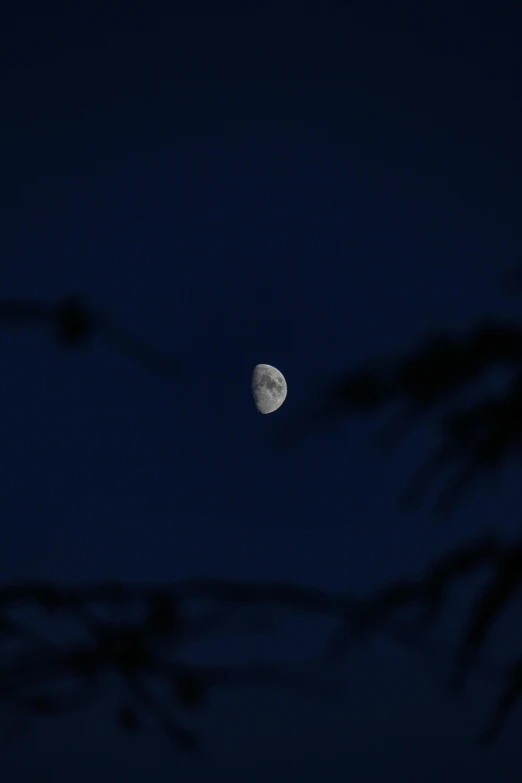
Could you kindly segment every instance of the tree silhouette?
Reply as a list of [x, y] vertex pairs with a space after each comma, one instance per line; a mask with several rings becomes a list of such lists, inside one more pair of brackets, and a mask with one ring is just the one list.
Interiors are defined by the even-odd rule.
[[62, 298], [54, 304], [27, 300], [0, 300], [0, 324], [9, 327], [30, 327], [48, 329], [60, 348], [65, 350], [84, 348], [91, 342], [94, 336], [98, 334], [108, 340], [116, 350], [129, 355], [148, 369], [161, 375], [178, 377], [181, 372], [180, 363], [157, 352], [153, 347], [131, 335], [119, 327], [106, 315], [97, 311], [80, 295], [74, 294]]
[[[440, 446], [432, 453], [413, 478], [402, 497], [402, 504], [412, 509], [417, 508], [442, 470], [456, 465], [456, 472], [445, 483], [435, 504], [435, 511], [444, 516], [452, 510], [466, 488], [482, 474], [498, 470], [510, 456], [518, 456], [522, 443], [522, 329], [516, 324], [483, 322], [464, 337], [445, 335], [430, 339], [409, 355], [393, 361], [387, 360], [373, 370], [362, 369], [340, 378], [331, 380], [317, 400], [282, 428], [278, 437], [279, 445], [286, 445], [299, 438], [318, 425], [330, 424], [346, 414], [376, 414], [397, 405], [402, 406], [401, 414], [382, 429], [375, 442], [382, 447], [395, 447], [419, 417], [432, 414], [440, 416]], [[474, 388], [487, 372], [503, 368], [509, 376], [505, 392], [495, 397], [487, 395], [477, 403], [462, 402], [463, 393]]]
[[[438, 417], [440, 443], [415, 473], [399, 500], [400, 507], [406, 510], [417, 510], [443, 472], [448, 473], [435, 499], [434, 510], [438, 519], [446, 519], [469, 488], [499, 474], [509, 461], [522, 456], [522, 329], [515, 323], [480, 322], [465, 335], [444, 335], [428, 340], [408, 356], [385, 361], [371, 371], [364, 368], [332, 381], [322, 397], [280, 431], [279, 445], [286, 445], [305, 435], [313, 427], [344, 415], [377, 413], [402, 404], [401, 414], [381, 430], [375, 441], [381, 447], [394, 447], [418, 418], [430, 415]], [[366, 602], [357, 623], [340, 629], [329, 644], [329, 653], [334, 659], [348, 650], [353, 642], [366, 639], [401, 609], [418, 606], [420, 613], [416, 627], [420, 630], [432, 627], [448, 597], [449, 589], [454, 581], [486, 566], [492, 570], [491, 578], [477, 598], [455, 654], [450, 687], [455, 694], [462, 691], [469, 673], [497, 621], [522, 585], [522, 541], [503, 544], [490, 539], [475, 541], [429, 567], [421, 578], [384, 587]], [[486, 669], [502, 678], [503, 685], [491, 722], [478, 740], [486, 745], [498, 736], [515, 705], [522, 697], [522, 656], [506, 671], [488, 665]], [[505, 372], [506, 379], [504, 391], [495, 395], [485, 391], [479, 400], [471, 402], [465, 392], [474, 391], [487, 373], [500, 368]]]
[[[200, 752], [197, 736], [185, 721], [191, 710], [204, 707], [215, 688], [257, 683], [300, 686], [331, 675], [354, 645], [364, 643], [377, 633], [386, 634], [420, 655], [440, 658], [441, 650], [430, 636], [457, 582], [485, 568], [490, 579], [479, 592], [452, 657], [451, 691], [462, 692], [472, 668], [478, 668], [500, 680], [499, 697], [490, 721], [478, 740], [482, 746], [496, 739], [522, 695], [522, 656], [506, 669], [485, 661], [482, 652], [495, 624], [522, 584], [522, 541], [503, 543], [491, 537], [471, 542], [428, 566], [419, 577], [384, 586], [366, 598], [327, 592], [293, 584], [234, 582], [217, 579], [182, 581], [168, 585], [106, 585], [76, 586], [24, 583], [0, 586], [0, 713], [4, 718], [4, 738], [12, 739], [39, 717], [57, 715], [82, 707], [101, 697], [110, 683], [118, 685], [117, 725], [126, 733], [139, 730], [148, 714], [183, 751]], [[436, 335], [405, 357], [387, 360], [326, 382], [317, 399], [279, 432], [278, 445], [285, 445], [319, 426], [333, 426], [345, 414], [370, 415], [398, 407], [398, 414], [380, 432], [375, 441], [380, 448], [394, 448], [417, 421], [426, 416], [438, 416], [440, 443], [409, 483], [399, 502], [406, 509], [417, 509], [442, 473], [448, 473], [434, 503], [438, 518], [446, 518], [470, 487], [501, 470], [508, 460], [519, 456], [522, 443], [522, 329], [515, 324], [483, 322], [464, 335]], [[333, 628], [325, 640], [323, 656], [303, 666], [262, 665], [239, 667], [196, 666], [183, 659], [183, 644], [227, 633], [274, 631], [291, 613], [330, 617]], [[49, 328], [62, 349], [85, 347], [96, 331], [150, 369], [167, 375], [179, 373], [179, 366], [115, 327], [109, 318], [93, 311], [81, 297], [71, 296], [53, 305], [16, 301], [0, 301], [0, 323]], [[32, 628], [27, 610], [74, 624], [82, 630], [84, 640], [56, 643]], [[503, 368], [507, 378], [504, 392], [472, 401], [466, 395], [493, 369]], [[414, 619], [406, 621], [400, 616], [403, 609], [416, 610]]]
[[[339, 628], [357, 635], [365, 625], [366, 604], [348, 594], [333, 594], [307, 587], [282, 583], [237, 582], [218, 579], [198, 579], [169, 584], [132, 586], [119, 584], [74, 586], [27, 583], [10, 584], [0, 588], [0, 715], [4, 714], [4, 740], [10, 740], [37, 718], [59, 715], [84, 707], [106, 694], [110, 676], [122, 700], [115, 716], [122, 731], [138, 731], [146, 715], [151, 715], [162, 730], [183, 751], [198, 752], [197, 736], [183, 723], [183, 716], [191, 710], [204, 706], [214, 689], [247, 685], [311, 686], [322, 695], [336, 672], [329, 653], [339, 636]], [[325, 640], [324, 654], [319, 659], [282, 666], [278, 663], [229, 667], [193, 665], [183, 660], [183, 645], [226, 634], [272, 632], [294, 613], [331, 618], [336, 628]], [[426, 640], [422, 630], [397, 618], [382, 616], [380, 631], [421, 655], [438, 655], [440, 651]], [[73, 640], [57, 644], [34, 630], [26, 618], [28, 611], [66, 622], [84, 632], [85, 641]], [[158, 696], [156, 684], [161, 683], [168, 698]]]

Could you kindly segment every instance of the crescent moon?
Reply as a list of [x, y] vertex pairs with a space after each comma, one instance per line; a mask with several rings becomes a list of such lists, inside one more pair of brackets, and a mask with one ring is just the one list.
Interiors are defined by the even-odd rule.
[[263, 414], [271, 413], [280, 408], [287, 396], [287, 385], [284, 377], [281, 372], [271, 365], [265, 364], [259, 364], [253, 369], [251, 387], [255, 405], [258, 411]]

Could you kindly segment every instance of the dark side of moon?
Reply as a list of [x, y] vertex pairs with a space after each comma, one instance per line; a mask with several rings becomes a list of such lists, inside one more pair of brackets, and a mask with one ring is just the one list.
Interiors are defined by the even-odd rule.
[[265, 414], [271, 413], [278, 409], [283, 403], [287, 395], [287, 385], [284, 376], [275, 367], [265, 364], [258, 364], [253, 370], [251, 387], [254, 400], [257, 409], [260, 413]]

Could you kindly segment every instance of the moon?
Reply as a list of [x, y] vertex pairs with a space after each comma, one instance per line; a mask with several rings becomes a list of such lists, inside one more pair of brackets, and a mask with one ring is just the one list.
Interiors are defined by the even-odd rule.
[[287, 385], [284, 377], [281, 372], [271, 365], [265, 364], [259, 364], [253, 369], [251, 387], [255, 405], [258, 411], [263, 414], [271, 413], [281, 407], [287, 395]]

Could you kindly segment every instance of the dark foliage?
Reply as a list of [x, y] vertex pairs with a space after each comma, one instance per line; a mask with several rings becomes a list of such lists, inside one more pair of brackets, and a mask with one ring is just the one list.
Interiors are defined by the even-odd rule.
[[[451, 474], [443, 485], [435, 504], [435, 511], [440, 515], [447, 515], [460, 499], [463, 491], [482, 478], [500, 469], [507, 459], [522, 453], [522, 330], [517, 324], [483, 322], [465, 336], [442, 335], [431, 339], [405, 358], [385, 362], [372, 370], [363, 369], [331, 382], [318, 402], [288, 424], [280, 433], [279, 442], [283, 445], [303, 436], [313, 427], [333, 422], [348, 414], [376, 414], [398, 405], [402, 407], [399, 416], [381, 430], [376, 442], [382, 447], [396, 447], [415, 421], [433, 413], [440, 417], [440, 444], [421, 467], [407, 488], [401, 500], [403, 507], [417, 509], [439, 475], [446, 470]], [[467, 390], [473, 389], [491, 371], [503, 367], [510, 379], [503, 393], [495, 396], [486, 392], [481, 400], [472, 404], [461, 400]]]
[[331, 656], [336, 658], [347, 652], [354, 643], [365, 640], [384, 627], [397, 612], [406, 608], [417, 609], [417, 618], [413, 624], [422, 634], [433, 627], [449, 600], [455, 582], [484, 568], [490, 570], [490, 577], [484, 589], [479, 592], [464, 629], [454, 657], [451, 689], [456, 694], [463, 691], [472, 666], [479, 664], [486, 673], [495, 675], [502, 683], [499, 698], [491, 721], [479, 738], [480, 744], [486, 744], [497, 738], [518, 699], [522, 698], [522, 658], [506, 671], [485, 662], [480, 656], [481, 651], [491, 634], [494, 624], [522, 585], [522, 542], [508, 545], [491, 539], [477, 541], [446, 556], [425, 571], [419, 579], [386, 586], [361, 605], [358, 618], [349, 627], [341, 626], [328, 645]]
[[[8, 718], [8, 728], [25, 727], [34, 717], [57, 715], [86, 705], [106, 691], [110, 674], [119, 685], [124, 698], [116, 716], [118, 724], [125, 732], [140, 729], [144, 713], [151, 714], [163, 731], [185, 750], [196, 751], [196, 736], [182, 722], [183, 713], [203, 705], [213, 690], [220, 687], [259, 683], [298, 684], [304, 682], [303, 675], [277, 666], [251, 666], [240, 668], [192, 666], [181, 661], [182, 644], [215, 635], [248, 630], [248, 622], [242, 619], [242, 613], [253, 606], [285, 607], [306, 612], [324, 612], [340, 618], [352, 608], [350, 602], [286, 585], [238, 584], [212, 580], [204, 580], [157, 587], [127, 587], [115, 585], [73, 588], [31, 584], [10, 585], [0, 590], [0, 708]], [[21, 621], [27, 609], [74, 621], [85, 633], [85, 642], [55, 644], [31, 630], [28, 622]], [[133, 610], [140, 620], [123, 622], [117, 619], [122, 610]], [[170, 698], [160, 698], [154, 689], [158, 683], [163, 683]], [[200, 609], [194, 612], [195, 601]]]
[[[225, 634], [259, 632], [260, 623], [252, 620], [252, 611], [263, 611], [263, 627], [270, 633], [283, 621], [295, 613], [329, 618], [345, 633], [344, 646], [351, 633], [354, 638], [368, 625], [368, 605], [346, 594], [330, 594], [315, 589], [283, 583], [252, 583], [205, 579], [158, 586], [103, 585], [72, 587], [30, 583], [13, 584], [0, 588], [0, 714], [5, 716], [6, 731], [3, 737], [11, 740], [17, 731], [28, 728], [34, 719], [65, 714], [106, 696], [111, 683], [121, 701], [116, 713], [117, 724], [125, 733], [140, 730], [147, 715], [184, 751], [197, 752], [199, 748], [196, 735], [183, 719], [192, 710], [203, 707], [216, 689], [250, 685], [317, 686], [322, 696], [335, 671], [329, 659], [329, 652], [339, 640], [339, 630], [326, 640], [324, 658], [288, 666], [262, 664], [237, 667], [192, 665], [183, 659], [183, 645]], [[377, 614], [381, 632], [422, 655], [438, 655], [438, 651], [426, 640], [422, 629], [389, 616], [396, 603], [384, 600]], [[85, 641], [55, 642], [31, 629], [38, 614], [63, 623], [72, 637], [71, 628], [82, 630]], [[433, 607], [442, 602], [447, 580], [440, 578], [440, 587], [431, 589]], [[122, 621], [123, 613], [138, 619]], [[376, 631], [377, 615], [371, 622]]]
[[[117, 686], [116, 724], [126, 733], [140, 730], [149, 715], [183, 751], [199, 752], [196, 734], [186, 723], [188, 713], [206, 705], [216, 688], [258, 683], [302, 684], [331, 672], [351, 648], [383, 632], [424, 657], [440, 654], [429, 635], [450, 599], [455, 582], [487, 568], [490, 578], [477, 597], [452, 659], [451, 692], [462, 693], [472, 668], [479, 668], [500, 680], [500, 694], [489, 724], [479, 739], [483, 745], [496, 739], [522, 695], [522, 657], [505, 670], [485, 662], [482, 651], [496, 623], [522, 583], [522, 542], [502, 543], [491, 537], [460, 548], [429, 567], [420, 577], [385, 586], [365, 600], [287, 584], [236, 583], [211, 579], [156, 586], [105, 585], [73, 587], [26, 583], [0, 587], [0, 713], [5, 716], [6, 738], [10, 739], [39, 717], [63, 714], [102, 698], [110, 684]], [[408, 355], [328, 382], [319, 400], [281, 432], [280, 443], [287, 443], [317, 426], [333, 425], [346, 413], [373, 414], [401, 405], [400, 414], [381, 430], [377, 443], [384, 448], [396, 446], [416, 421], [429, 415], [438, 416], [440, 444], [419, 469], [400, 500], [404, 508], [417, 509], [442, 472], [449, 473], [434, 503], [437, 514], [446, 516], [471, 486], [501, 469], [508, 459], [519, 456], [522, 443], [522, 329], [515, 324], [484, 322], [465, 335], [439, 335]], [[183, 644], [225, 633], [260, 631], [252, 610], [261, 610], [270, 633], [281, 620], [281, 609], [285, 619], [293, 612], [329, 617], [336, 628], [325, 643], [324, 657], [307, 668], [274, 666], [218, 667], [193, 665], [182, 659]], [[66, 297], [54, 305], [15, 301], [0, 301], [0, 323], [49, 328], [62, 349], [85, 346], [98, 333], [154, 371], [177, 375], [179, 367], [115, 327], [107, 317], [94, 312], [80, 297]], [[35, 610], [54, 622], [74, 622], [82, 632], [84, 640], [58, 644], [33, 629], [27, 615]], [[487, 393], [472, 402], [465, 396], [493, 369], [504, 368], [508, 380], [502, 394]], [[400, 612], [414, 609], [414, 619], [405, 622]]]
[[[72, 587], [30, 583], [8, 585], [0, 590], [0, 713], [6, 717], [7, 737], [11, 741], [15, 729], [26, 729], [34, 718], [59, 715], [81, 708], [106, 695], [111, 683], [122, 699], [116, 714], [117, 725], [127, 733], [140, 730], [148, 714], [182, 751], [199, 752], [197, 736], [182, 720], [192, 710], [204, 707], [216, 688], [261, 684], [304, 686], [317, 680], [320, 687], [336, 673], [335, 663], [345, 657], [353, 645], [368, 641], [377, 633], [383, 633], [419, 655], [440, 659], [441, 653], [428, 635], [448, 602], [455, 582], [485, 567], [491, 571], [490, 581], [477, 600], [454, 656], [452, 688], [462, 689], [472, 664], [503, 683], [492, 721], [480, 739], [483, 744], [497, 737], [522, 691], [522, 661], [506, 671], [489, 663], [479, 655], [495, 620], [522, 581], [522, 544], [512, 548], [488, 538], [463, 548], [435, 563], [418, 579], [387, 586], [365, 600], [284, 583], [252, 583], [210, 579], [193, 580], [160, 586], [103, 585]], [[183, 659], [183, 645], [225, 634], [259, 632], [259, 624], [251, 622], [252, 609], [264, 611], [264, 627], [271, 633], [281, 621], [281, 609], [286, 610], [286, 619], [296, 613], [330, 618], [335, 627], [325, 640], [324, 655], [304, 666], [254, 665], [239, 667], [194, 666]], [[36, 610], [57, 620], [71, 621], [84, 632], [85, 640], [55, 643], [32, 630], [25, 612]], [[406, 621], [400, 617], [400, 609], [416, 607], [416, 618]], [[135, 621], [121, 621], [122, 611], [135, 615]]]
[[[346, 414], [374, 414], [399, 404], [403, 407], [400, 415], [381, 430], [376, 443], [382, 447], [395, 447], [416, 421], [429, 415], [438, 417], [440, 443], [416, 473], [400, 499], [400, 506], [407, 511], [417, 509], [442, 473], [448, 474], [435, 500], [434, 509], [439, 519], [447, 516], [461, 499], [465, 490], [498, 474], [505, 465], [522, 454], [522, 328], [514, 323], [482, 322], [464, 336], [444, 335], [430, 339], [407, 357], [385, 362], [370, 371], [363, 369], [332, 382], [323, 398], [303, 416], [294, 420], [280, 433], [280, 443], [286, 444], [306, 434], [310, 428]], [[522, 584], [522, 543], [500, 544], [491, 539], [459, 549], [426, 571], [422, 578], [385, 587], [363, 605], [357, 621], [348, 628], [342, 626], [332, 639], [329, 650], [333, 659], [345, 652], [353, 642], [367, 639], [400, 609], [416, 607], [419, 611], [416, 627], [421, 631], [433, 625], [447, 599], [449, 589], [454, 581], [487, 565], [492, 572], [488, 585], [478, 596], [455, 655], [451, 687], [454, 694], [462, 691], [472, 666], [477, 665], [478, 657], [496, 622]], [[497, 737], [517, 701], [522, 700], [522, 657], [506, 673], [489, 666], [490, 671], [502, 678], [503, 687], [491, 722], [479, 739], [484, 745]], [[476, 391], [489, 372], [504, 369], [506, 380], [504, 391], [493, 396], [488, 390], [472, 402], [465, 392]]]
[[48, 329], [61, 349], [76, 349], [86, 347], [97, 334], [107, 339], [118, 350], [129, 355], [151, 371], [168, 376], [179, 376], [181, 369], [179, 363], [162, 355], [151, 346], [134, 337], [118, 327], [108, 316], [94, 310], [81, 295], [69, 295], [52, 304], [25, 300], [0, 300], [0, 324], [5, 327], [17, 326]]

